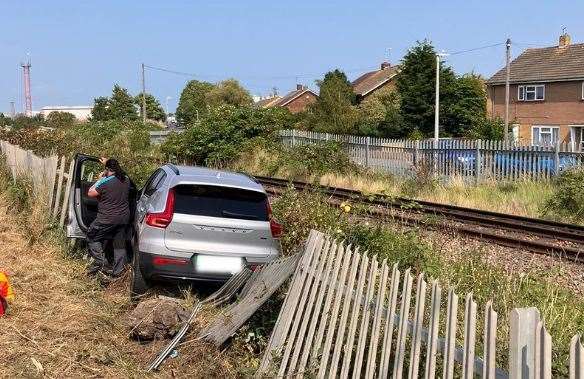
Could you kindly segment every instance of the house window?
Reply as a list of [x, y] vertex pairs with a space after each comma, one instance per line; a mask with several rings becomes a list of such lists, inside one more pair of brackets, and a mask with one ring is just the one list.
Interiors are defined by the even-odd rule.
[[559, 127], [543, 126], [532, 126], [532, 141], [534, 145], [541, 145], [545, 146], [554, 145], [559, 139]]
[[522, 85], [518, 87], [518, 101], [539, 101], [544, 100], [545, 92], [545, 85]]

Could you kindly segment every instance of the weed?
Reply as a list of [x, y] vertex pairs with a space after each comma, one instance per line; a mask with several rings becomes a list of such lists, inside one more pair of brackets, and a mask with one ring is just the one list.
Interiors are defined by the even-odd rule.
[[564, 172], [557, 177], [553, 183], [553, 192], [542, 207], [542, 215], [553, 218], [563, 217], [574, 222], [582, 222], [584, 219], [584, 169], [572, 169]]

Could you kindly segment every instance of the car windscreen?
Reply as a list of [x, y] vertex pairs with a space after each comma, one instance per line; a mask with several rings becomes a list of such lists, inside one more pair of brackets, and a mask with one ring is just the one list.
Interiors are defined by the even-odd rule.
[[254, 191], [228, 187], [205, 185], [179, 185], [174, 188], [175, 194], [175, 213], [204, 216], [228, 218], [248, 220], [268, 221], [268, 211], [266, 194]]

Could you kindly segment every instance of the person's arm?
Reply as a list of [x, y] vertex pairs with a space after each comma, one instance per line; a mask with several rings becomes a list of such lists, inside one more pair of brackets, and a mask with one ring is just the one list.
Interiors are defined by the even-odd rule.
[[100, 193], [98, 190], [99, 186], [109, 180], [107, 176], [105, 170], [101, 175], [100, 179], [95, 182], [89, 189], [87, 195], [91, 198], [95, 198], [99, 197]]

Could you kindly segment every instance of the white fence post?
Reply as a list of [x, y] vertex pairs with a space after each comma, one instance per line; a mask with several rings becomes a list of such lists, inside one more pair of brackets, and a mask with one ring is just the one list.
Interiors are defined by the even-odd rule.
[[291, 138], [291, 144], [293, 148], [295, 145], [296, 139], [295, 141], [296, 133], [296, 129], [292, 129]]
[[534, 378], [535, 370], [536, 329], [540, 320], [540, 315], [537, 308], [517, 308], [512, 310], [510, 320], [510, 335], [509, 358], [509, 379], [515, 379]]

